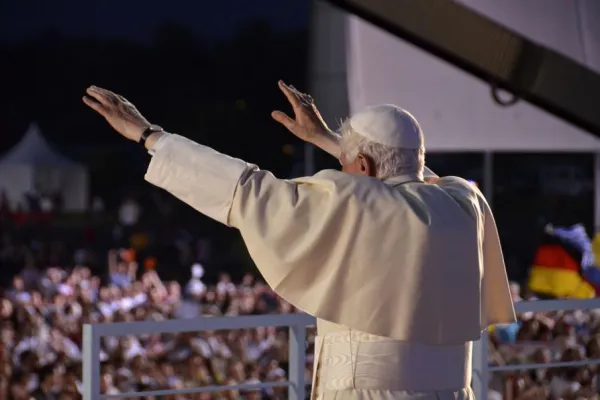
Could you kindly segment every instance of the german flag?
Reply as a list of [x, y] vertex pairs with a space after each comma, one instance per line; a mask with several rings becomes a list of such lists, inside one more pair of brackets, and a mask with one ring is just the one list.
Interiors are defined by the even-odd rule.
[[[583, 299], [596, 297], [596, 287], [600, 288], [599, 282], [591, 283], [582, 267], [583, 251], [581, 247], [562, 236], [554, 233], [552, 229], [547, 229], [536, 252], [533, 264], [530, 270], [528, 288], [541, 297], [572, 298]], [[597, 276], [600, 271], [596, 270], [593, 275]], [[597, 269], [594, 265], [588, 268]]]

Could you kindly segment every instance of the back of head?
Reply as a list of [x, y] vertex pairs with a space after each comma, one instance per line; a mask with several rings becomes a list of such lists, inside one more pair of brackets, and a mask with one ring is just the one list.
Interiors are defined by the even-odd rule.
[[359, 154], [369, 157], [374, 165], [377, 179], [384, 179], [399, 175], [415, 175], [422, 180], [425, 161], [425, 150], [423, 133], [416, 119], [408, 112], [394, 105], [385, 104], [369, 107], [343, 122], [341, 129], [341, 148], [343, 156], [350, 161], [354, 160]]

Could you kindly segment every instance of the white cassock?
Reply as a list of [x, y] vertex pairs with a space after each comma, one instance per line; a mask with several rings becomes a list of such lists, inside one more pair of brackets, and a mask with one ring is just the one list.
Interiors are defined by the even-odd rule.
[[488, 205], [478, 189], [461, 178], [447, 177], [434, 184], [423, 183], [414, 176], [397, 176], [384, 181], [327, 170], [310, 177], [288, 180], [279, 179], [249, 163], [222, 154], [173, 133], [161, 138], [151, 151], [153, 157], [146, 175], [147, 181], [168, 191], [200, 212], [224, 224], [239, 229], [251, 256], [267, 283], [281, 296], [300, 309], [319, 318], [312, 397], [322, 399], [474, 399], [470, 386], [472, 344], [490, 324], [515, 322], [515, 315], [496, 226]]

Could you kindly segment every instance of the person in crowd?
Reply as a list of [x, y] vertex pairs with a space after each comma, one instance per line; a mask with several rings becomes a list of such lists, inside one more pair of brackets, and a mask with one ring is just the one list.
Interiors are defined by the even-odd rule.
[[[40, 271], [39, 278], [28, 288], [23, 287], [21, 276], [16, 276], [11, 287], [0, 296], [0, 399], [80, 399], [82, 391], [81, 371], [82, 353], [82, 324], [89, 323], [154, 320], [158, 321], [174, 317], [184, 302], [192, 301], [197, 305], [195, 314], [186, 317], [248, 315], [258, 313], [296, 312], [295, 308], [280, 305], [287, 302], [273, 294], [275, 301], [258, 310], [262, 298], [271, 290], [258, 279], [250, 287], [227, 280], [226, 291], [219, 290], [216, 284], [205, 284], [205, 291], [192, 299], [181, 300], [177, 282], [164, 282], [155, 270], [144, 271], [125, 285], [116, 285], [108, 278], [104, 284], [102, 277], [92, 275], [87, 267], [80, 266], [72, 268], [51, 267]], [[213, 385], [284, 381], [288, 372], [279, 365], [285, 364], [288, 351], [287, 330], [265, 327], [240, 331], [200, 332], [196, 334], [156, 334], [137, 337], [105, 337], [101, 343], [102, 378], [100, 387], [105, 395], [132, 391], [169, 389]], [[277, 388], [261, 394], [273, 400], [287, 398], [282, 388]], [[212, 394], [207, 399], [241, 398], [242, 394], [235, 392]], [[309, 341], [314, 341], [314, 334], [309, 333]], [[181, 399], [197, 398], [184, 395]], [[308, 364], [306, 375], [311, 376]]]
[[206, 286], [201, 280], [204, 275], [204, 267], [199, 263], [197, 263], [192, 266], [191, 271], [191, 278], [188, 282], [186, 286], [186, 294], [192, 297], [197, 298], [203, 295], [206, 291]]

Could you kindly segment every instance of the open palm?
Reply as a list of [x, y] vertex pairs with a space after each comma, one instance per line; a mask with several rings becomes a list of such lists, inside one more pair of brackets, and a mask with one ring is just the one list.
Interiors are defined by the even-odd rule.
[[328, 134], [329, 129], [317, 109], [311, 96], [300, 92], [293, 87], [286, 85], [283, 81], [279, 81], [279, 87], [288, 100], [294, 111], [294, 118], [290, 117], [282, 111], [274, 111], [272, 114], [273, 119], [280, 123], [301, 140], [309, 142], [313, 142], [320, 137]]
[[87, 88], [86, 94], [83, 98], [84, 103], [104, 117], [109, 124], [119, 133], [128, 139], [135, 141], [139, 141], [142, 133], [150, 124], [141, 114], [133, 104], [123, 97], [108, 90], [94, 86]]

